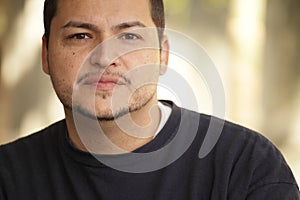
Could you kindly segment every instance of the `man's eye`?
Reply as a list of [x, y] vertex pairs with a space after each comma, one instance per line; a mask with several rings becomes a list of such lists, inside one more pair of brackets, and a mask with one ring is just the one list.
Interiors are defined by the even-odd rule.
[[131, 33], [125, 33], [121, 35], [120, 38], [120, 39], [127, 40], [134, 40], [141, 39], [141, 37], [139, 35]]
[[86, 39], [91, 38], [90, 35], [84, 33], [80, 33], [78, 34], [74, 34], [69, 37], [69, 39]]

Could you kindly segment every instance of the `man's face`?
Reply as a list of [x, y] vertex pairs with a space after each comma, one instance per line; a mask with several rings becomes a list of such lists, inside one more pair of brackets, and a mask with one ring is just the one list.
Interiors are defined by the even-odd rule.
[[[87, 116], [96, 117], [101, 120], [106, 120], [121, 116], [131, 111], [139, 110], [147, 104], [156, 102], [156, 85], [159, 75], [164, 73], [165, 68], [159, 65], [166, 66], [168, 57], [165, 51], [160, 52], [157, 31], [151, 17], [149, 0], [68, 0], [59, 0], [56, 16], [52, 19], [48, 50], [43, 40], [43, 70], [50, 75], [55, 91], [66, 109], [72, 108]], [[167, 49], [168, 45], [166, 40], [162, 40], [162, 45]]]

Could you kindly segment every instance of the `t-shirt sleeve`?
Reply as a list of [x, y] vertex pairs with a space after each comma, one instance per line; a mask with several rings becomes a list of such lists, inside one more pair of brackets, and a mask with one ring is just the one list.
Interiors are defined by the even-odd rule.
[[282, 154], [270, 141], [263, 137], [260, 137], [253, 151], [252, 158], [255, 164], [252, 173], [251, 181], [250, 186], [248, 191], [247, 200], [255, 200], [260, 199], [269, 200], [300, 200], [299, 195], [299, 189], [297, 185], [296, 181], [290, 168], [284, 158]]
[[300, 200], [300, 194], [298, 189], [296, 185], [289, 183], [270, 183], [259, 187], [254, 190], [247, 196], [247, 200], [256, 200], [260, 199], [269, 200]]
[[[231, 125], [227, 130], [228, 136], [223, 140], [224, 146], [222, 149], [226, 149], [228, 153], [226, 154], [233, 158], [233, 169], [230, 173], [230, 183], [229, 185], [230, 197], [240, 197], [240, 199], [255, 200], [300, 200], [299, 195], [299, 189], [293, 174], [284, 157], [280, 151], [272, 142], [262, 135], [249, 129]], [[239, 193], [236, 191], [243, 191], [243, 194]]]
[[6, 200], [7, 198], [5, 196], [4, 189], [2, 185], [0, 183], [0, 200]]

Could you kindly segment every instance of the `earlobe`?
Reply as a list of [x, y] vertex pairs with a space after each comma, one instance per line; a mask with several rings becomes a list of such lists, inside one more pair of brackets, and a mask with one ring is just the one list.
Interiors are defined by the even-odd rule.
[[49, 69], [48, 56], [48, 52], [47, 41], [44, 35], [42, 38], [42, 68], [45, 73], [49, 75]]
[[160, 63], [160, 75], [162, 75], [166, 73], [168, 65], [169, 57], [169, 42], [167, 36], [164, 36], [161, 42]]

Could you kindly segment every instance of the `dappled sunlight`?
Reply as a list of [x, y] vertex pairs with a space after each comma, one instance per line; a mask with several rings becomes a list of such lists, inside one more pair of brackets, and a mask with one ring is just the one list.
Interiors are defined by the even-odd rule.
[[2, 73], [1, 73], [3, 81], [9, 88], [13, 88], [20, 80], [26, 73], [30, 68], [34, 67], [35, 60], [40, 48], [41, 44], [41, 38], [43, 33], [42, 16], [43, 1], [34, 1], [32, 0], [27, 2], [23, 11], [18, 14], [18, 19], [14, 25], [13, 30], [9, 37], [4, 36], [5, 50], [3, 52]]
[[261, 82], [262, 78], [263, 51], [265, 43], [265, 14], [266, 0], [235, 0], [231, 5], [231, 10], [230, 17], [228, 21], [228, 26], [230, 37], [232, 44], [232, 72], [234, 73], [232, 83], [234, 85], [232, 94], [234, 98], [232, 102], [235, 106], [232, 108], [231, 117], [236, 119], [241, 123], [245, 124], [257, 130], [261, 130], [262, 116], [261, 102], [262, 98]]

